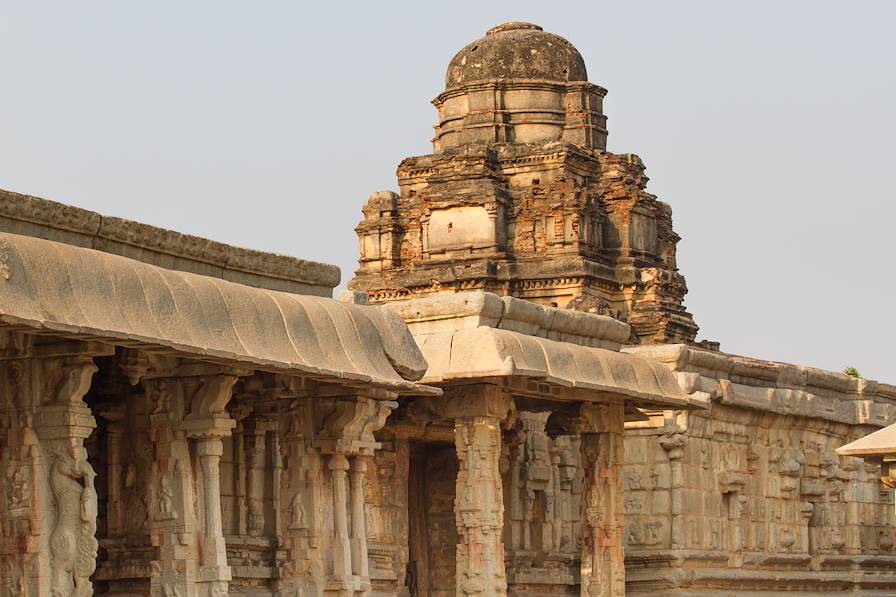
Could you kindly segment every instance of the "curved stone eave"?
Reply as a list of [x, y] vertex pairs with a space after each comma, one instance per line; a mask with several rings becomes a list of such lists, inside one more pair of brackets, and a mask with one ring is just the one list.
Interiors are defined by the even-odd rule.
[[703, 409], [705, 405], [691, 399], [680, 387], [673, 374], [660, 363], [607, 349], [577, 345], [490, 327], [481, 327], [420, 336], [417, 340], [423, 354], [431, 366], [420, 382], [428, 384], [443, 385], [458, 381], [492, 378], [519, 378], [534, 379], [556, 386], [579, 390], [579, 394], [592, 394], [596, 401], [611, 396], [621, 396], [636, 402], [639, 406], [682, 409]]
[[354, 387], [370, 387], [406, 394], [439, 394], [440, 390], [415, 383], [427, 366], [403, 321], [398, 316], [380, 307], [353, 305], [329, 299], [260, 289], [195, 274], [168, 270], [115, 255], [32, 237], [0, 233], [0, 322], [15, 328], [128, 346], [141, 346], [203, 361], [241, 365], [274, 372], [290, 373]]

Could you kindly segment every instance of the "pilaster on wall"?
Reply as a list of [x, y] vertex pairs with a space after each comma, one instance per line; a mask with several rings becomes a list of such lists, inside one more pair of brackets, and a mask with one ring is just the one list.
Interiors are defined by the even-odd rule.
[[[510, 592], [516, 594], [565, 594], [579, 584], [579, 520], [582, 480], [580, 468], [579, 440], [575, 430], [568, 427], [569, 413], [565, 411], [522, 411], [518, 411], [518, 421], [503, 434], [502, 473], [504, 477], [505, 503], [505, 558]], [[560, 418], [565, 424], [557, 424]]]
[[53, 595], [87, 596], [94, 594], [90, 578], [95, 569], [98, 546], [96, 536], [98, 503], [94, 482], [96, 474], [87, 456], [84, 441], [97, 425], [93, 414], [83, 401], [97, 368], [92, 360], [94, 356], [111, 354], [112, 348], [97, 344], [65, 341], [33, 344], [32, 338], [10, 336], [0, 361], [0, 467], [5, 482], [0, 485], [0, 595], [46, 597]]
[[586, 597], [621, 597], [625, 596], [624, 535], [624, 500], [622, 480], [624, 409], [623, 402], [615, 403], [583, 404], [580, 409], [581, 454], [584, 477], [582, 517], [581, 596]]

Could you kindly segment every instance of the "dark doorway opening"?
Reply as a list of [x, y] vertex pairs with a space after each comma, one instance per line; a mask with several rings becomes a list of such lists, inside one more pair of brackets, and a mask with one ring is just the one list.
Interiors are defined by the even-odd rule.
[[417, 443], [412, 445], [409, 475], [408, 507], [409, 511], [409, 558], [407, 584], [411, 597], [452, 597], [456, 595], [455, 582], [456, 566], [455, 561], [458, 538], [454, 511], [455, 485], [458, 469], [458, 463], [454, 446], [449, 444], [435, 444]]

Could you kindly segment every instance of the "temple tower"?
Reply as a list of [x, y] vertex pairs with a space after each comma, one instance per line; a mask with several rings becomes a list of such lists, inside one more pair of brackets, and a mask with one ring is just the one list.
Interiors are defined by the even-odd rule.
[[680, 237], [673, 231], [670, 207], [646, 191], [645, 165], [636, 155], [606, 152], [606, 118], [603, 113], [605, 89], [589, 82], [583, 57], [569, 41], [529, 23], [508, 23], [497, 26], [459, 51], [448, 65], [444, 91], [432, 101], [438, 110], [432, 154], [404, 159], [396, 170], [400, 192], [375, 192], [363, 207], [364, 219], [356, 229], [360, 242], [360, 266], [349, 288], [367, 292], [374, 303], [448, 292], [477, 289], [526, 299], [540, 304], [611, 315], [632, 324], [632, 343], [694, 342], [698, 327], [683, 306], [686, 284], [676, 265], [676, 245]]

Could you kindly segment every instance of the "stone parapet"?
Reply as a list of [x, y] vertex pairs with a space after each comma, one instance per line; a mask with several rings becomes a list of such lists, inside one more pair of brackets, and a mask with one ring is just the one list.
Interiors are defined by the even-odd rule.
[[0, 189], [0, 231], [37, 237], [123, 256], [168, 269], [195, 273], [256, 287], [301, 294], [330, 297], [333, 289], [340, 282], [340, 272], [337, 266], [303, 260], [288, 256], [242, 248], [125, 219], [106, 216], [87, 210], [36, 197]]
[[611, 317], [550, 307], [544, 307], [525, 300], [478, 291], [435, 296], [407, 301], [389, 303], [385, 305], [399, 314], [415, 336], [480, 327], [491, 327], [578, 345], [618, 351], [630, 335], [630, 326]]
[[875, 381], [852, 377], [840, 373], [796, 365], [727, 354], [678, 344], [623, 348], [623, 352], [660, 362], [675, 373], [679, 383], [687, 394], [727, 405], [782, 415], [822, 419], [833, 422], [884, 427], [896, 419], [896, 386]]

